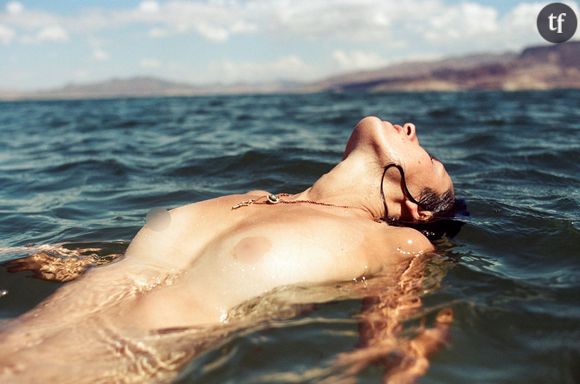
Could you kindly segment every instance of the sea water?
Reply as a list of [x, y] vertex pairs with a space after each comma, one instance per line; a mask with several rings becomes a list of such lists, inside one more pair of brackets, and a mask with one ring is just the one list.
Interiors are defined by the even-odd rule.
[[[436, 282], [422, 292], [420, 315], [428, 316], [445, 307], [454, 311], [450, 344], [432, 357], [430, 369], [420, 382], [431, 383], [493, 382], [498, 383], [572, 383], [580, 380], [580, 162], [580, 91], [562, 90], [543, 92], [398, 93], [378, 94], [351, 93], [337, 94], [220, 96], [67, 101], [0, 102], [0, 247], [18, 247], [65, 243], [67, 247], [95, 247], [97, 257], [121, 253], [141, 226], [152, 208], [166, 209], [222, 195], [262, 189], [274, 192], [299, 192], [340, 161], [346, 141], [353, 127], [361, 117], [372, 114], [395, 123], [415, 122], [422, 145], [445, 164], [454, 181], [456, 194], [466, 200], [470, 214], [458, 235], [439, 244], [442, 261], [433, 268]], [[306, 312], [280, 321], [275, 327], [262, 327], [230, 337], [182, 369], [180, 382], [233, 383], [316, 381], [318, 372], [340, 353], [354, 350], [358, 342], [357, 315], [362, 308], [359, 298], [320, 300]], [[29, 278], [30, 272], [10, 273], [0, 266], [0, 320], [14, 318], [33, 307], [62, 284]], [[360, 382], [375, 383], [381, 376], [381, 368], [371, 365], [357, 375]], [[2, 263], [28, 255], [26, 247], [0, 254]]]

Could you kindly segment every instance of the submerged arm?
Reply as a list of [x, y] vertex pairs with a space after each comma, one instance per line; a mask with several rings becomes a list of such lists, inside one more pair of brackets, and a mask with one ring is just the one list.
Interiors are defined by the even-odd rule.
[[358, 349], [339, 355], [335, 364], [353, 376], [371, 364], [381, 364], [385, 368], [383, 381], [391, 383], [406, 383], [413, 382], [426, 373], [429, 365], [428, 357], [445, 345], [448, 338], [449, 327], [453, 318], [451, 309], [445, 309], [439, 312], [431, 328], [419, 327], [412, 338], [403, 335], [404, 322], [411, 319], [419, 314], [422, 306], [420, 297], [423, 289], [423, 275], [428, 256], [422, 254], [412, 259], [408, 266], [401, 276], [398, 284], [385, 290], [385, 286], [380, 284], [380, 279], [367, 298], [363, 300], [363, 309], [360, 315], [359, 331], [360, 335]]
[[0, 250], [0, 255], [9, 256], [16, 256], [24, 254], [30, 255], [5, 262], [3, 265], [9, 273], [29, 271], [33, 273], [32, 277], [49, 281], [67, 282], [77, 279], [91, 267], [109, 264], [122, 258], [126, 243], [67, 243], [7, 248]]

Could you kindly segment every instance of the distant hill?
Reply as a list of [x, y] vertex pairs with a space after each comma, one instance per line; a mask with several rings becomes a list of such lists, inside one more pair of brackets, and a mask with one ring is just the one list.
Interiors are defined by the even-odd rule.
[[32, 92], [20, 92], [12, 91], [3, 94], [0, 89], [0, 98], [35, 99], [72, 99], [95, 98], [134, 97], [173, 96], [216, 94], [267, 93], [291, 90], [296, 83], [287, 82], [255, 84], [232, 84], [228, 85], [214, 84], [199, 86], [186, 83], [180, 83], [158, 78], [141, 76], [122, 79], [113, 79], [105, 81], [82, 84], [70, 84], [61, 88]]
[[525, 49], [519, 54], [508, 53], [499, 55], [474, 55], [421, 63], [417, 62], [403, 63], [376, 70], [346, 74], [329, 78], [306, 86], [307, 91], [363, 91], [367, 92], [390, 91], [453, 91], [483, 89], [494, 90], [517, 90], [567, 88], [580, 88], [580, 41], [574, 41], [558, 45], [531, 47]]
[[70, 84], [60, 88], [28, 92], [5, 90], [0, 89], [0, 100], [47, 99], [76, 99], [134, 97], [178, 96], [222, 94], [265, 93], [288, 92], [303, 84], [292, 82], [273, 82], [257, 84], [248, 84], [240, 83], [224, 85], [220, 84], [196, 85], [185, 83], [180, 83], [154, 77], [139, 76], [122, 79], [112, 79], [104, 81], [81, 84]]
[[77, 85], [78, 84], [71, 84], [61, 88], [38, 93], [40, 94], [70, 98], [91, 96], [98, 97], [125, 96], [144, 96], [189, 94], [196, 88], [188, 84], [178, 83], [151, 77], [135, 77], [126, 79], [112, 79], [108, 81]]
[[490, 90], [524, 90], [531, 89], [580, 88], [580, 40], [561, 44], [526, 48], [521, 53], [481, 54], [450, 58], [434, 61], [412, 62], [401, 63], [374, 70], [348, 73], [309, 83], [285, 82], [281, 81], [258, 84], [242, 83], [226, 85], [219, 84], [197, 85], [172, 81], [151, 77], [137, 77], [122, 79], [114, 79], [86, 84], [71, 84], [60, 88], [42, 91], [26, 92], [0, 89], [0, 100], [29, 99], [67, 99], [195, 95], [287, 92], [302, 93], [326, 91], [343, 92], [355, 91], [366, 92], [397, 91], [455, 91], [485, 89]]

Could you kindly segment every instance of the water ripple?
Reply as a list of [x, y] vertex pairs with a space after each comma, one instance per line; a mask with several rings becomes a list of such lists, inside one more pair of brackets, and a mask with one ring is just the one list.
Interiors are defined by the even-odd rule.
[[[342, 94], [223, 96], [0, 103], [0, 243], [3, 247], [71, 242], [96, 242], [113, 250], [120, 241], [126, 245], [141, 226], [151, 207], [173, 207], [217, 196], [259, 188], [280, 192], [301, 191], [339, 162], [351, 129], [363, 115], [376, 115], [396, 123], [415, 122], [422, 144], [445, 163], [455, 182], [457, 194], [466, 198], [470, 215], [458, 236], [446, 244], [446, 277], [424, 296], [425, 315], [447, 305], [455, 310], [452, 347], [438, 354], [424, 382], [462, 383], [471, 381], [525, 383], [533, 381], [572, 382], [579, 376], [577, 368], [580, 312], [576, 301], [580, 293], [580, 236], [579, 91], [560, 90], [551, 92], [515, 92]], [[360, 301], [348, 300], [317, 307], [310, 322], [280, 322], [279, 327], [241, 334], [192, 364], [192, 370], [184, 372], [183, 381], [244, 382], [320, 379], [326, 374], [319, 362], [351, 348], [359, 341], [355, 315], [360, 311]], [[0, 268], [0, 310], [1, 318], [16, 317], [50, 293], [57, 285], [26, 278], [25, 274], [9, 274]], [[381, 373], [372, 369], [359, 375], [360, 382], [377, 382]]]

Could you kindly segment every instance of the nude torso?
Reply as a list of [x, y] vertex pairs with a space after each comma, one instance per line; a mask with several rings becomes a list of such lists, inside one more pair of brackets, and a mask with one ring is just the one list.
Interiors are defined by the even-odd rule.
[[[265, 293], [276, 287], [300, 283], [316, 283], [351, 280], [361, 276], [375, 274], [386, 268], [404, 268], [412, 253], [416, 253], [420, 245], [412, 243], [419, 234], [408, 229], [394, 228], [348, 213], [346, 218], [336, 214], [342, 208], [314, 207], [305, 204], [287, 205], [253, 205], [232, 211], [231, 205], [258, 195], [226, 196], [215, 200], [207, 207], [196, 205], [186, 206], [170, 212], [178, 222], [184, 218], [190, 220], [189, 228], [179, 235], [181, 245], [192, 249], [179, 260], [183, 273], [169, 286], [160, 288], [137, 300], [126, 313], [138, 320], [142, 327], [153, 328], [183, 326], [226, 320], [228, 310], [247, 300]], [[159, 250], [157, 256], [168, 257], [166, 253]], [[219, 228], [214, 233], [205, 228]], [[134, 241], [138, 247], [139, 236]]]
[[[117, 353], [120, 340], [141, 339], [151, 331], [228, 322], [228, 311], [248, 300], [259, 296], [277, 287], [294, 284], [345, 281], [384, 272], [397, 275], [407, 267], [415, 254], [433, 248], [423, 236], [411, 229], [390, 227], [348, 212], [336, 212], [338, 208], [316, 207], [301, 204], [268, 206], [258, 204], [232, 211], [232, 206], [257, 194], [227, 196], [189, 205], [172, 210], [170, 224], [162, 229], [144, 227], [132, 241], [123, 260], [108, 266], [93, 269], [76, 281], [65, 285], [45, 301], [7, 326], [0, 334], [0, 377], [16, 374], [21, 382], [34, 382], [39, 377], [54, 377], [54, 381], [62, 382], [64, 373], [71, 378], [88, 377], [82, 361], [90, 362], [97, 355], [113, 367], [122, 367]], [[59, 365], [67, 362], [66, 356], [79, 360], [75, 366], [79, 367], [78, 377]], [[61, 351], [57, 362], [53, 359], [55, 347]], [[26, 371], [27, 364], [37, 365], [36, 370]], [[46, 370], [39, 368], [37, 361], [46, 362]], [[164, 347], [158, 351], [166, 349], [169, 357], [173, 351]], [[133, 364], [132, 359], [126, 359], [126, 364]]]

